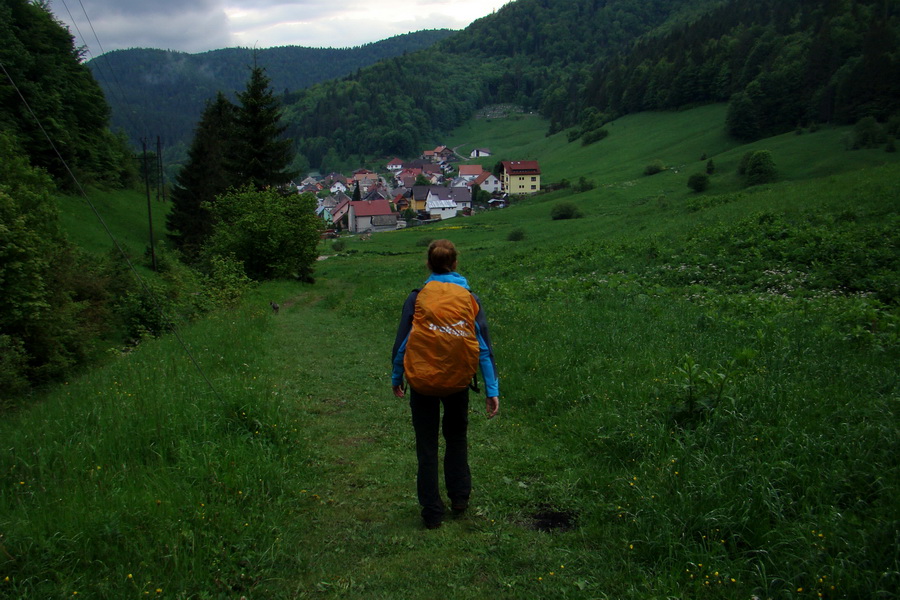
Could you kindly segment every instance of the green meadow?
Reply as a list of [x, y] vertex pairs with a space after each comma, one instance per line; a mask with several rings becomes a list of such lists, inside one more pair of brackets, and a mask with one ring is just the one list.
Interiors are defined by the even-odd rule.
[[[253, 289], [239, 306], [183, 326], [178, 332], [115, 355], [103, 366], [50, 390], [0, 423], [0, 596], [11, 598], [604, 598], [897, 598], [900, 587], [900, 452], [898, 370], [900, 355], [900, 159], [882, 149], [845, 151], [846, 128], [822, 128], [739, 146], [722, 134], [724, 106], [711, 106], [678, 113], [633, 115], [609, 125], [610, 137], [587, 147], [545, 134], [547, 124], [534, 116], [472, 122], [443, 142], [450, 146], [492, 148], [495, 159], [539, 159], [545, 184], [586, 177], [593, 189], [552, 191], [478, 216], [348, 240], [341, 253], [323, 241], [314, 284], [270, 282]], [[408, 405], [390, 394], [390, 353], [402, 300], [425, 279], [425, 245], [434, 238], [451, 238], [461, 250], [460, 267], [486, 308], [501, 379], [501, 414], [487, 421], [480, 397], [471, 399], [470, 450], [474, 489], [470, 513], [431, 532], [421, 527], [415, 495], [415, 452]], [[780, 178], [774, 183], [746, 189], [735, 171], [744, 152], [770, 149]], [[691, 193], [686, 180], [711, 160], [717, 165], [706, 193]], [[575, 204], [582, 218], [553, 220], [550, 210], [563, 201]], [[108, 248], [99, 229], [93, 239], [82, 229], [83, 245]], [[657, 159], [667, 168], [652, 177], [642, 174]]]

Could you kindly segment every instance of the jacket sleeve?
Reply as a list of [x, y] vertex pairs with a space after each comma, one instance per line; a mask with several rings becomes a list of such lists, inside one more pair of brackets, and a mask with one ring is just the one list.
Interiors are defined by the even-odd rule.
[[416, 299], [418, 294], [418, 290], [413, 290], [408, 297], [402, 309], [401, 317], [392, 352], [392, 374], [391, 378], [393, 387], [403, 383], [404, 368], [403, 363], [408, 338], [411, 330], [415, 308]]
[[478, 306], [478, 311], [476, 317], [476, 331], [478, 338], [480, 351], [479, 358], [480, 367], [485, 385], [485, 393], [487, 397], [499, 396], [499, 380], [495, 363], [492, 346], [485, 314], [478, 297], [473, 294]]

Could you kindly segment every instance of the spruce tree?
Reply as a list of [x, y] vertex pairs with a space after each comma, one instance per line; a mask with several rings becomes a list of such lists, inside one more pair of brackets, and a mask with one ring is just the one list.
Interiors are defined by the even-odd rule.
[[292, 140], [282, 138], [287, 127], [280, 123], [280, 106], [269, 86], [270, 80], [262, 67], [254, 66], [245, 91], [236, 94], [239, 102], [235, 116], [235, 136], [227, 157], [227, 164], [237, 188], [248, 184], [259, 190], [272, 186], [278, 186], [289, 182], [298, 173], [289, 169], [294, 157]]
[[196, 258], [200, 247], [212, 232], [212, 216], [201, 204], [205, 202], [215, 202], [215, 197], [227, 191], [233, 180], [226, 167], [225, 156], [233, 137], [235, 108], [220, 92], [214, 101], [208, 102], [195, 131], [195, 135], [188, 156], [188, 161], [178, 174], [171, 196], [172, 207], [167, 219], [169, 237], [190, 262]]

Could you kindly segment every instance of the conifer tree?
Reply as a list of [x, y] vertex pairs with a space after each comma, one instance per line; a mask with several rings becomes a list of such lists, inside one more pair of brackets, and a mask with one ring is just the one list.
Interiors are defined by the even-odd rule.
[[172, 208], [167, 218], [169, 237], [189, 261], [196, 258], [200, 247], [212, 232], [212, 216], [201, 204], [215, 201], [216, 196], [225, 192], [232, 183], [232, 177], [226, 168], [225, 155], [231, 141], [234, 126], [235, 108], [220, 92], [214, 101], [209, 102], [197, 126], [186, 164], [178, 174], [172, 193]]
[[239, 102], [235, 115], [235, 138], [229, 148], [227, 164], [237, 188], [249, 184], [258, 190], [287, 183], [298, 174], [290, 169], [294, 156], [292, 140], [282, 137], [286, 127], [280, 123], [281, 110], [278, 102], [269, 86], [270, 80], [262, 67], [254, 66], [245, 91], [236, 94]]

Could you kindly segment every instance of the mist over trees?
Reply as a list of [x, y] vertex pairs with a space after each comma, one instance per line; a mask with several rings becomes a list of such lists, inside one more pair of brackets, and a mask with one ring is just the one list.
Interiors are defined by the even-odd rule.
[[233, 102], [236, 93], [244, 88], [246, 81], [246, 67], [255, 60], [266, 69], [275, 94], [289, 100], [298, 91], [320, 82], [347, 75], [381, 60], [413, 52], [428, 47], [452, 34], [450, 30], [441, 29], [415, 32], [352, 48], [308, 48], [293, 46], [257, 49], [251, 48], [229, 48], [194, 54], [159, 49], [137, 48], [112, 51], [90, 60], [86, 63], [104, 91], [112, 109], [112, 128], [125, 131], [132, 144], [138, 144], [141, 138], [150, 135], [161, 136], [170, 156], [182, 160], [206, 103], [213, 100], [219, 92]]

